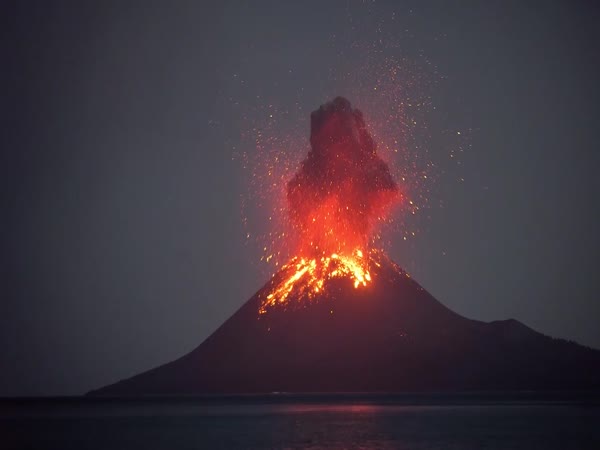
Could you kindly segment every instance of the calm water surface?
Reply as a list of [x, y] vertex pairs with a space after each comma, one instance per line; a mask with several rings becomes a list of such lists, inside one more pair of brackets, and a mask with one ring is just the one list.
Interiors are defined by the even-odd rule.
[[0, 403], [0, 449], [7, 449], [162, 449], [469, 449], [600, 449], [600, 406], [595, 402], [511, 400], [506, 402], [496, 398], [492, 401], [432, 399], [389, 399], [361, 397], [340, 399], [313, 397], [309, 399], [287, 398], [275, 400], [251, 399], [144, 400], [85, 401], [81, 400], [7, 401]]

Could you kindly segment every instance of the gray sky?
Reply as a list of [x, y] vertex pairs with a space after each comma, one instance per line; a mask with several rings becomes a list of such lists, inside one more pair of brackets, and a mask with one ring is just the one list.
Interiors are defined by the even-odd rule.
[[[544, 333], [600, 348], [598, 255], [600, 247], [597, 229], [600, 158], [596, 146], [599, 92], [597, 9], [587, 2], [397, 2], [243, 2], [249, 5], [196, 2], [29, 2], [4, 7], [2, 28], [0, 195], [2, 219], [0, 239], [0, 395], [78, 394], [172, 360], [193, 349], [260, 288], [269, 276], [254, 245], [246, 243], [241, 200], [248, 195], [247, 175], [232, 149], [249, 150], [239, 136], [245, 125], [243, 115], [261, 108], [256, 95], [277, 99], [281, 105], [298, 101], [307, 114], [338, 93], [335, 78], [340, 48], [375, 39], [374, 30], [385, 20], [386, 37], [399, 44], [398, 52], [408, 60], [430, 60], [439, 79], [429, 93], [437, 109], [428, 116], [430, 154], [441, 161], [449, 145], [448, 130], [470, 129], [460, 169], [448, 166], [448, 172], [466, 181], [443, 179], [431, 192], [432, 201], [446, 205], [428, 210], [415, 240], [394, 239], [389, 254], [445, 305], [467, 317], [484, 320], [515, 318]], [[352, 64], [358, 56], [349, 52], [343, 63]]]

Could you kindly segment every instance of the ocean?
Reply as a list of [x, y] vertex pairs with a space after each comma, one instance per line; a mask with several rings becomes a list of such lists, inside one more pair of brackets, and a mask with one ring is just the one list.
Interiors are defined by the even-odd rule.
[[82, 398], [8, 399], [0, 400], [0, 449], [124, 449], [164, 450], [179, 449], [490, 449], [600, 449], [600, 401], [587, 395], [474, 394], [466, 395], [290, 395], [281, 394], [265, 396], [193, 397], [179, 398], [109, 399]]

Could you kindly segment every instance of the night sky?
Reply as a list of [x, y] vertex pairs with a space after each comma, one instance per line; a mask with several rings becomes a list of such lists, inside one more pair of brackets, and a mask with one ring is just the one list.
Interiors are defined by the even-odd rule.
[[[600, 348], [599, 256], [600, 160], [597, 141], [600, 93], [598, 10], [589, 2], [375, 2], [213, 2], [67, 2], [25, 1], [2, 7], [0, 80], [2, 125], [0, 163], [0, 395], [79, 394], [173, 360], [197, 346], [265, 283], [271, 270], [261, 262], [257, 244], [247, 240], [244, 218], [259, 206], [242, 204], [251, 189], [240, 153], [254, 151], [242, 136], [253, 113], [263, 114], [265, 98], [304, 110], [304, 119], [321, 104], [344, 92], [335, 71], [360, 63], [361, 54], [352, 52], [353, 42], [371, 43], [384, 36], [402, 57], [420, 67], [434, 108], [427, 116], [429, 154], [447, 173], [429, 193], [433, 205], [420, 220], [418, 236], [410, 240], [394, 239], [388, 253], [442, 303], [462, 315], [479, 320], [516, 319], [545, 334]], [[461, 130], [461, 164], [444, 158]]]

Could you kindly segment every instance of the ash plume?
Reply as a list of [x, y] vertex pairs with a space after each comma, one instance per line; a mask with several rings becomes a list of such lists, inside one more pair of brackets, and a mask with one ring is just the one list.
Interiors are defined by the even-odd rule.
[[288, 183], [287, 196], [290, 215], [293, 225], [300, 232], [302, 243], [318, 253], [342, 251], [354, 248], [365, 248], [374, 225], [399, 196], [399, 190], [390, 173], [388, 166], [377, 154], [375, 141], [368, 131], [361, 111], [352, 108], [351, 103], [343, 97], [338, 97], [311, 113], [311, 148], [297, 173]]

